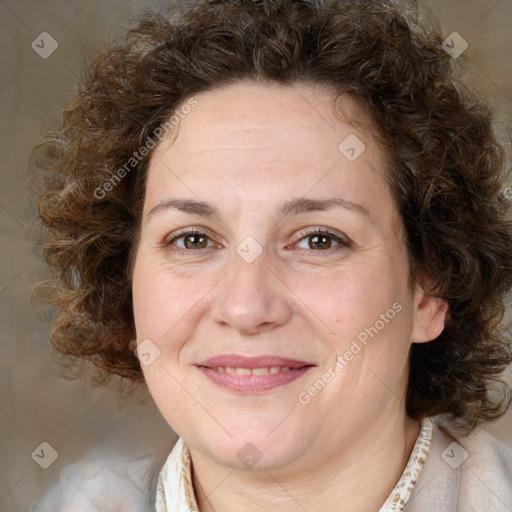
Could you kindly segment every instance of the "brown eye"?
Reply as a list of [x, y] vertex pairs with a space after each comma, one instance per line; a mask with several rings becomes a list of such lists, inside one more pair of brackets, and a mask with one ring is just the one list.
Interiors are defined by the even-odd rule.
[[[335, 248], [339, 246], [344, 247], [350, 247], [351, 244], [348, 241], [334, 233], [323, 230], [318, 230], [307, 233], [301, 233], [302, 237], [299, 244], [307, 240], [307, 248], [317, 252], [326, 252], [327, 250]], [[336, 245], [332, 245], [334, 241]]]
[[211, 243], [208, 245], [209, 240], [211, 242], [209, 238], [205, 233], [198, 231], [191, 231], [185, 232], [175, 237], [165, 245], [175, 245], [178, 249], [182, 249], [191, 251], [196, 250], [200, 250], [215, 244]]
[[327, 235], [313, 235], [308, 237], [310, 241], [308, 246], [312, 249], [318, 248], [325, 249], [329, 249], [332, 244], [333, 238]]
[[191, 234], [183, 237], [185, 247], [189, 249], [199, 249], [203, 248], [207, 246], [207, 237], [201, 235], [195, 234]]

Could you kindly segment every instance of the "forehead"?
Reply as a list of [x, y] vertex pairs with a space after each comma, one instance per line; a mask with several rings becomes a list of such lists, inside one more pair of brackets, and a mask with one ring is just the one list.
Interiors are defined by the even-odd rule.
[[217, 196], [221, 206], [249, 196], [252, 201], [264, 204], [281, 203], [286, 199], [308, 195], [326, 195], [338, 191], [351, 200], [362, 200], [369, 195], [374, 196], [373, 201], [391, 202], [384, 176], [384, 156], [370, 130], [364, 127], [362, 112], [355, 101], [348, 96], [341, 97], [335, 112], [333, 106], [334, 94], [327, 89], [301, 84], [279, 86], [249, 82], [236, 84], [195, 95], [196, 104], [182, 119], [177, 129], [161, 142], [153, 152], [148, 172], [146, 212], [162, 198], [171, 199], [172, 195], [187, 196], [196, 199], [206, 196]]
[[[347, 136], [356, 132], [367, 144], [375, 145], [369, 129], [371, 125], [365, 121], [365, 128], [354, 126], [352, 120], [361, 125], [364, 118], [362, 110], [350, 96], [342, 94], [335, 107], [342, 112], [343, 120], [334, 111], [334, 92], [324, 87], [299, 83], [287, 86], [266, 83], [240, 82], [235, 84], [208, 91], [195, 96], [196, 104], [183, 118], [174, 134], [180, 139], [179, 146], [198, 151], [248, 149], [280, 147], [294, 149], [293, 153], [302, 154], [312, 148], [316, 150], [338, 151], [338, 146]], [[157, 151], [165, 151], [170, 145], [169, 139], [166, 144], [161, 144]]]

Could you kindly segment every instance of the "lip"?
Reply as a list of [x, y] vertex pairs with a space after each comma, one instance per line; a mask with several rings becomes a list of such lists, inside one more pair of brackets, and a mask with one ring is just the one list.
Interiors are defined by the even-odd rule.
[[296, 369], [306, 366], [317, 366], [312, 363], [274, 356], [266, 355], [254, 357], [250, 357], [234, 354], [226, 354], [212, 357], [196, 365], [202, 367], [213, 368], [220, 366], [228, 367], [245, 368], [251, 369], [275, 366], [285, 367], [286, 366]]
[[[310, 371], [315, 365], [311, 363], [285, 358], [267, 355], [255, 357], [250, 357], [233, 354], [227, 354], [212, 357], [196, 365], [205, 376], [217, 385], [223, 388], [240, 393], [257, 393], [267, 391], [277, 387], [285, 385], [298, 379]], [[290, 371], [263, 375], [235, 375], [217, 371], [213, 368], [220, 366], [226, 367], [246, 368], [251, 369], [277, 366], [282, 367], [289, 367]]]

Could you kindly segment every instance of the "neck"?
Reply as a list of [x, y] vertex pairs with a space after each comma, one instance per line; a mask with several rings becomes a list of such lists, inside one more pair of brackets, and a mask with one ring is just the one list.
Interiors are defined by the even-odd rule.
[[335, 451], [328, 460], [323, 460], [316, 466], [303, 471], [288, 473], [280, 468], [279, 471], [262, 471], [230, 469], [216, 464], [199, 453], [191, 451], [193, 483], [200, 512], [229, 512], [243, 510], [247, 512], [266, 510], [277, 512], [293, 510], [306, 510], [310, 512], [330, 512], [339, 511], [342, 505], [344, 512], [361, 512], [371, 510], [379, 510], [397, 483], [406, 465], [419, 432], [419, 422], [404, 415], [397, 428], [396, 423], [377, 421], [342, 451]]

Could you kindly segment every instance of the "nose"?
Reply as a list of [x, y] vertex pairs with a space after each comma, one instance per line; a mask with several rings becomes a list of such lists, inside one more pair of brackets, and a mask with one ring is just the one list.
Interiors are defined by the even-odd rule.
[[292, 315], [292, 308], [291, 293], [269, 264], [264, 251], [255, 261], [249, 263], [237, 255], [234, 256], [234, 263], [224, 279], [219, 284], [212, 308], [212, 317], [215, 322], [226, 325], [242, 334], [251, 335], [269, 331], [286, 323]]

